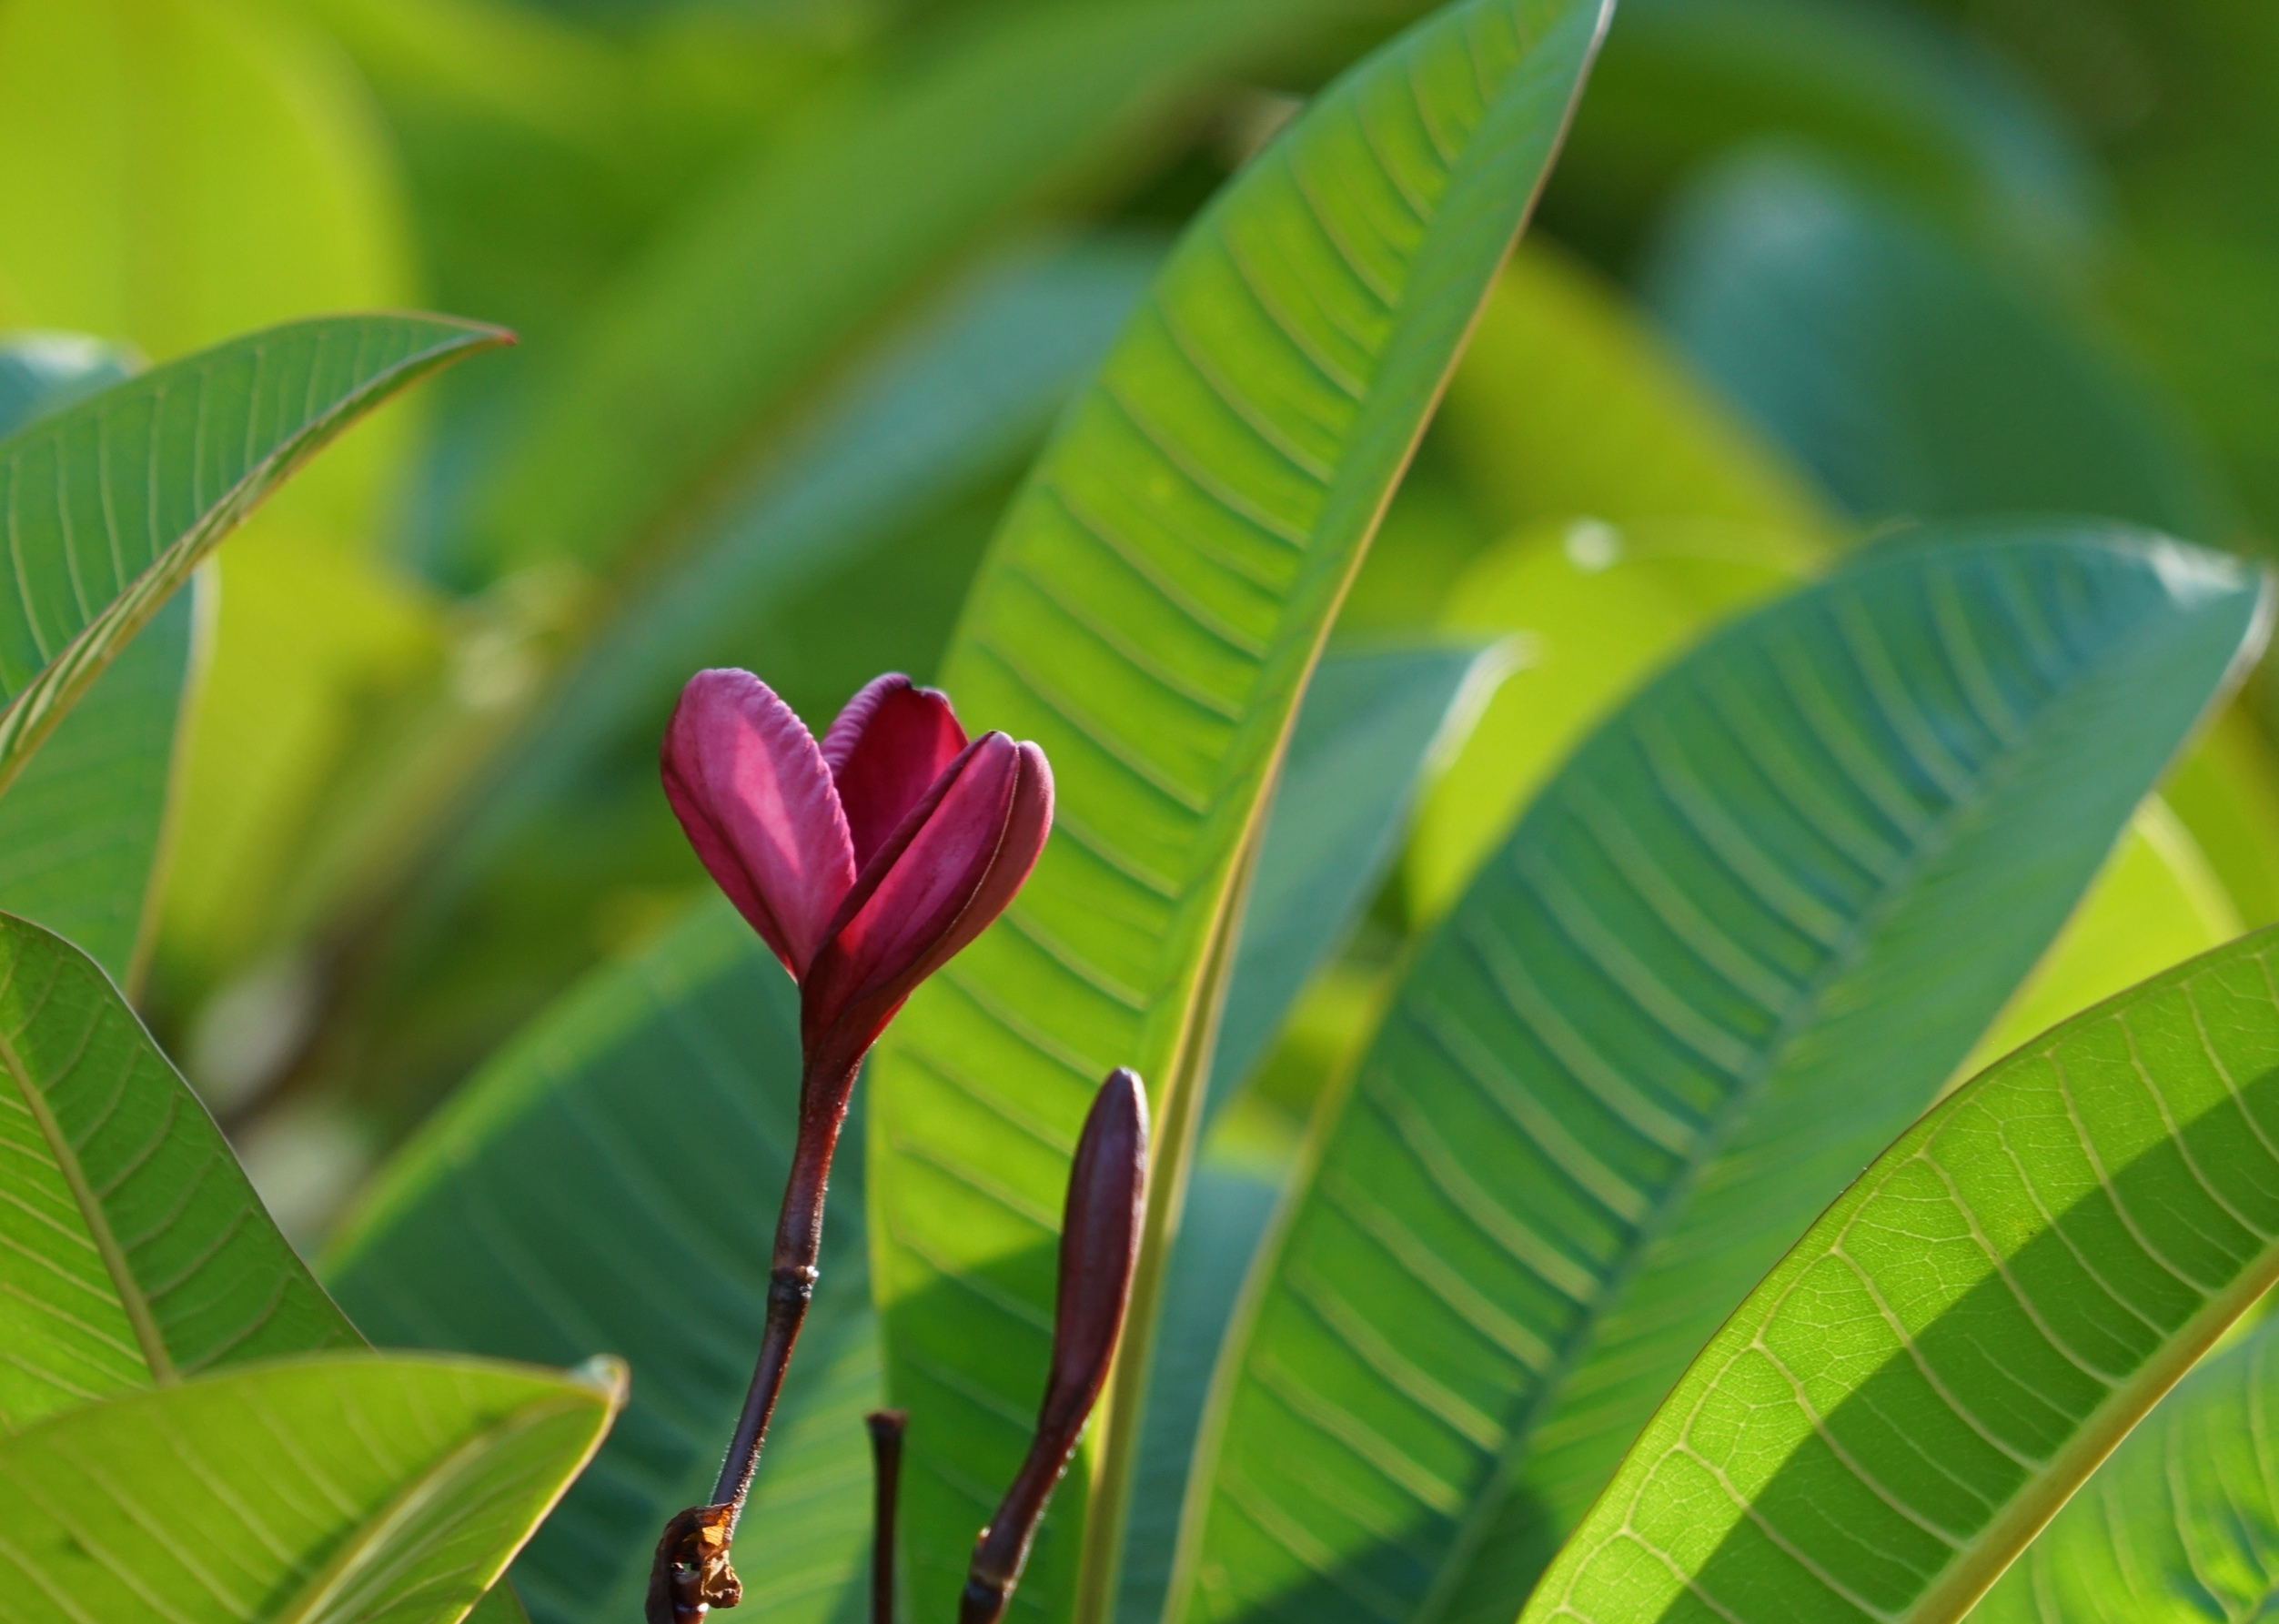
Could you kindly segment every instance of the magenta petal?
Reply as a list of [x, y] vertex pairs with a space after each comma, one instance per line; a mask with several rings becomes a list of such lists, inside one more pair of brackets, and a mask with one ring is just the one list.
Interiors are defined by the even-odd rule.
[[861, 1055], [916, 985], [973, 939], [1003, 911], [1033, 868], [1049, 832], [1052, 809], [1051, 776], [1041, 749], [993, 731], [974, 741], [938, 779], [934, 788], [865, 866], [833, 922], [803, 992], [803, 1024], [811, 1044], [825, 1040], [846, 1064]]
[[916, 686], [898, 672], [871, 681], [844, 707], [822, 741], [822, 752], [833, 776], [848, 826], [859, 873], [969, 741], [945, 694]]
[[794, 712], [758, 679], [745, 671], [715, 669], [701, 671], [688, 682], [666, 732], [661, 757], [665, 792], [692, 845], [721, 889], [795, 977], [804, 977], [832, 918], [855, 882], [852, 844], [834, 786], [818, 745]]

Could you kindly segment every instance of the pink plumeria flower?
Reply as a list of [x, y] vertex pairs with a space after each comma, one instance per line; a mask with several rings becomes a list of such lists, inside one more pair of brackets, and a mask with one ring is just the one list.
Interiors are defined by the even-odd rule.
[[701, 671], [686, 686], [662, 742], [663, 788], [691, 842], [715, 881], [799, 983], [810, 1076], [845, 1077], [916, 985], [967, 944], [1007, 906], [1036, 862], [1050, 829], [1054, 786], [1043, 751], [994, 731], [969, 741], [946, 697], [895, 673], [874, 679], [845, 706], [819, 744], [791, 708], [754, 675], [737, 669]]

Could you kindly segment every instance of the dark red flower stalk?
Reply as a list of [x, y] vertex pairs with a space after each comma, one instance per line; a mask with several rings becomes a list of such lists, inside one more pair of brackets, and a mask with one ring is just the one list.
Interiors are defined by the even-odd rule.
[[872, 1441], [874, 1468], [874, 1543], [872, 1570], [872, 1624], [894, 1624], [896, 1519], [902, 1447], [908, 1418], [905, 1411], [882, 1410], [868, 1414], [866, 1423]]
[[664, 792], [705, 867], [801, 986], [802, 1070], [798, 1135], [774, 1245], [766, 1325], [751, 1387], [710, 1506], [684, 1511], [669, 1524], [658, 1548], [647, 1609], [649, 1624], [695, 1624], [711, 1607], [732, 1607], [741, 1594], [727, 1553], [814, 1284], [829, 1170], [860, 1061], [915, 986], [971, 942], [1004, 909], [1034, 867], [1051, 828], [1051, 772], [1039, 747], [993, 731], [969, 742], [945, 696], [895, 673], [875, 679], [847, 704], [819, 744], [789, 706], [749, 671], [709, 669], [687, 683], [661, 749]]
[[1031, 1448], [989, 1525], [980, 1534], [960, 1604], [959, 1624], [996, 1624], [1008, 1604], [1051, 1494], [1065, 1470], [1106, 1378], [1124, 1319], [1139, 1246], [1145, 1200], [1148, 1119], [1144, 1086], [1135, 1073], [1120, 1067], [1108, 1077], [1092, 1106], [1077, 1147], [1067, 1194], [1060, 1246], [1054, 1332], [1049, 1373]]

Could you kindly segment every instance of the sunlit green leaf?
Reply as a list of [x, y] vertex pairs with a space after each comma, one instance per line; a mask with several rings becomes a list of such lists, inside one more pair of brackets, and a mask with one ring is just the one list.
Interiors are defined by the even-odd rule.
[[[1231, 908], [1260, 825], [1263, 794], [1329, 620], [1552, 156], [1606, 14], [1597, 0], [1462, 0], [1393, 42], [1319, 97], [1196, 221], [1017, 500], [977, 581], [943, 676], [968, 722], [1038, 740], [1054, 762], [1059, 807], [1052, 846], [1007, 918], [913, 997], [873, 1062], [873, 1230], [893, 1397], [913, 1412], [905, 1525], [913, 1609], [929, 1614], [952, 1605], [977, 1528], [1023, 1451], [1046, 1352], [1058, 1215], [1076, 1126], [1103, 1074], [1124, 1063], [1149, 1080], [1157, 1133], [1148, 1228], [1114, 1400], [1097, 1435], [1104, 1510], [1087, 1518], [1087, 1470], [1064, 1481], [1016, 1604], [1097, 1623], [1108, 1615], [1156, 1296], [1202, 1094], [1211, 1003], [1233, 952]], [[1081, 1588], [1074, 1532], [1091, 1523]]]
[[136, 1624], [156, 1617], [194, 1624], [454, 1624], [474, 1605], [593, 1451], [623, 1397], [623, 1370], [600, 1367], [584, 1378], [504, 1365], [362, 1355], [290, 1360], [75, 1408], [0, 1442], [0, 1589], [14, 1618]]
[[0, 1140], [6, 1148], [5, 1200], [0, 1202], [0, 1276], [11, 1309], [0, 1326], [0, 1429], [15, 1429], [49, 1411], [227, 1365], [358, 1343], [358, 1337], [278, 1235], [217, 1128], [99, 967], [67, 943], [28, 923], [0, 914]]
[[[1961, 1618], [2123, 1437], [2279, 1274], [2279, 1008], [2270, 961], [2279, 940], [2265, 931], [2175, 969], [2042, 1036], [1965, 1087], [1892, 1144], [1770, 1274], [1678, 1384], [1528, 1607], [1526, 1620], [1679, 1618], [1946, 1620]], [[2119, 1548], [2073, 1569], [2081, 1586], [2099, 1585]], [[2230, 1463], [2212, 1461], [2183, 1482], [2214, 1480]]]
[[[609, 1444], [515, 1568], [517, 1588], [540, 1624], [618, 1624], [639, 1616], [651, 1552], [665, 1519], [686, 1506], [706, 1503], [747, 1384], [764, 1316], [771, 1238], [795, 1128], [799, 1064], [797, 997], [788, 980], [739, 915], [714, 898], [649, 950], [590, 977], [500, 1054], [383, 1174], [338, 1245], [327, 1274], [343, 1304], [374, 1341], [560, 1363], [612, 1352], [632, 1365], [632, 1400]], [[862, 1413], [878, 1403], [880, 1375], [865, 1261], [860, 1155], [847, 1155], [835, 1181], [822, 1277], [740, 1538], [746, 1603], [770, 1619], [824, 1624], [867, 1554], [870, 1494]]]
[[1320, 1142], [1252, 1323], [1222, 1372], [1222, 1440], [1191, 1508], [1188, 1619], [1510, 1618], [1689, 1358], [1862, 1164], [1926, 1105], [2058, 930], [2164, 763], [2260, 644], [2266, 585], [2234, 560], [2133, 533], [2022, 528], [1934, 532], [1866, 552], [1828, 579], [1720, 630], [1653, 681], [1577, 751], [1424, 950]]
[[2133, 1429], [1969, 1614], [1981, 1624], [2179, 1624], [2196, 1619], [2249, 1620], [2264, 1616], [2279, 1579], [2279, 1488], [2270, 1466], [2279, 1444], [2270, 1431], [2271, 1412], [2279, 1395], [2279, 1323], [2267, 1321], [2239, 1343], [2206, 1357]]

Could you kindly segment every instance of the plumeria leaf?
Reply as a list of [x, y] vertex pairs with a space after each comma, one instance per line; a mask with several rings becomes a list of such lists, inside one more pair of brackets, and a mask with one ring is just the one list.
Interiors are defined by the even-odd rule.
[[1195, 1624], [1279, 1612], [1313, 1620], [1509, 1619], [1689, 1359], [1859, 1168], [1931, 1102], [2057, 933], [2154, 781], [2263, 642], [2270, 590], [2247, 566], [2134, 531], [1953, 526], [1869, 550], [1821, 581], [1719, 630], [1647, 685], [1576, 749], [1415, 960], [1374, 1042], [1327, 1115], [1245, 1326], [1230, 1343], [1188, 1514], [1182, 1602]]
[[1158, 1145], [1148, 1232], [1114, 1391], [1094, 1435], [1103, 1508], [1088, 1511], [1089, 1468], [1063, 1485], [1024, 1581], [1024, 1603], [1097, 1624], [1114, 1606], [1119, 1533], [1160, 1282], [1205, 1083], [1213, 1009], [1233, 953], [1235, 909], [1263, 820], [1265, 792], [1328, 624], [1553, 156], [1609, 8], [1600, 0], [1459, 0], [1385, 46], [1321, 96], [1197, 218], [1016, 500], [984, 561], [941, 677], [968, 726], [1038, 741], [1051, 757], [1060, 796], [1054, 842], [1006, 921], [919, 991], [873, 1063], [873, 1221], [893, 1399], [912, 1412], [904, 1524], [913, 1609], [931, 1616], [952, 1605], [976, 1528], [1021, 1457], [1047, 1352], [1057, 1206], [1076, 1129], [1100, 1077], [1119, 1064], [1138, 1069], [1153, 1092]]
[[2261, 1616], [2279, 1581], [2279, 1485], [2270, 1470], [2279, 1442], [2272, 1434], [2272, 1412], [2279, 1403], [2279, 1323], [2267, 1318], [2240, 1341], [2203, 1359], [2104, 1461], [1969, 1614], [1979, 1624], [2158, 1624], [2193, 1618], [2252, 1619]]
[[[326, 1273], [339, 1298], [374, 1341], [560, 1364], [610, 1351], [630, 1360], [637, 1377], [627, 1412], [593, 1465], [514, 1568], [516, 1585], [539, 1624], [618, 1624], [639, 1616], [657, 1532], [674, 1511], [707, 1500], [747, 1383], [765, 1311], [770, 1246], [794, 1135], [800, 1069], [798, 994], [771, 955], [725, 900], [707, 899], [646, 952], [593, 974], [501, 1052], [382, 1174], [336, 1245]], [[860, 1156], [839, 1159], [820, 1279], [743, 1526], [766, 1559], [742, 1562], [746, 1607], [782, 1624], [825, 1624], [867, 1559], [870, 1492], [860, 1416], [882, 1401], [865, 1262]]]
[[2185, 963], [2047, 1033], [1966, 1086], [1891, 1145], [1758, 1286], [1673, 1389], [1530, 1601], [1524, 1622], [1661, 1618], [1959, 1619], [2133, 1427], [2279, 1274], [2279, 932], [2265, 930]]
[[70, 943], [28, 922], [0, 914], [0, 1145], [5, 1145], [5, 1199], [0, 1203], [0, 1282], [12, 1308], [0, 1324], [0, 1429], [14, 1430], [51, 1411], [223, 1367], [302, 1352], [360, 1346], [358, 1337], [278, 1234], [216, 1126], [98, 965]]
[[[0, 799], [0, 910], [35, 920], [81, 946], [118, 983], [133, 991], [155, 926], [162, 855], [187, 689], [203, 651], [196, 645], [200, 607], [187, 592], [176, 597], [130, 641]], [[0, 343], [0, 438], [133, 375], [132, 358], [112, 346], [69, 335], [36, 335]]]
[[[153, 1618], [235, 1624], [459, 1624], [590, 1457], [624, 1397], [621, 1366], [574, 1376], [473, 1361], [360, 1355], [292, 1359], [74, 1408], [0, 1442], [0, 1589], [14, 1618], [67, 1618], [80, 1624], [137, 1624]], [[481, 1615], [490, 1624], [515, 1618], [504, 1587]]]
[[507, 341], [499, 329], [429, 316], [366, 316], [302, 321], [230, 341], [118, 384], [0, 442], [0, 507], [14, 568], [0, 604], [0, 785], [9, 784], [67, 710], [238, 520], [328, 441], [400, 388], [469, 353]]

